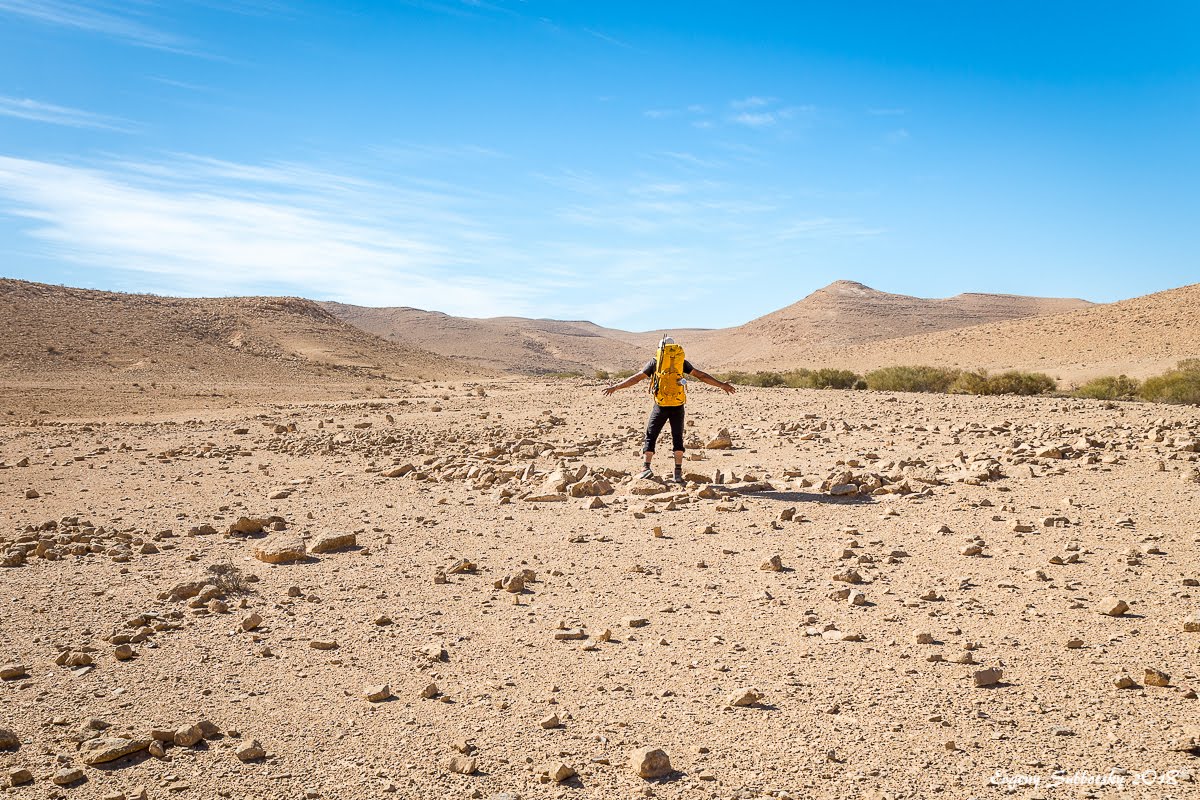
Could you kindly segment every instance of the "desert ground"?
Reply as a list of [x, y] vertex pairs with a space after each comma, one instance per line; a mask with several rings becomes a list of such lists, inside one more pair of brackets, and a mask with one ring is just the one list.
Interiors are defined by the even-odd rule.
[[634, 478], [649, 399], [637, 388], [603, 399], [600, 382], [508, 376], [360, 382], [340, 393], [272, 382], [155, 397], [160, 387], [37, 381], [7, 380], [0, 423], [0, 665], [0, 781], [8, 798], [541, 798], [868, 798], [1111, 797], [1195, 797], [1200, 583], [1200, 420], [1194, 408], [1042, 398], [996, 398], [773, 389], [691, 391], [685, 485]]

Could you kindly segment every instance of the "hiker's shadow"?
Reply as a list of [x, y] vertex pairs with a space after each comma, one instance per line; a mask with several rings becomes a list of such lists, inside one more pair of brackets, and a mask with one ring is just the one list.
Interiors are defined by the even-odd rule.
[[787, 492], [776, 491], [756, 493], [750, 496], [774, 500], [782, 502], [807, 503], [816, 503], [840, 505], [856, 505], [871, 504], [877, 501], [872, 496], [868, 495], [834, 496], [817, 493], [791, 491]]

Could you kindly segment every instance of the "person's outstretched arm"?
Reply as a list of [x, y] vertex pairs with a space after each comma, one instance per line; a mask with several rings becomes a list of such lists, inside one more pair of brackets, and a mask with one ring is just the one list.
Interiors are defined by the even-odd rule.
[[732, 394], [736, 392], [735, 388], [732, 384], [718, 380], [701, 370], [693, 368], [691, 374], [692, 377], [702, 382], [715, 387], [721, 389], [727, 393]]
[[642, 372], [637, 372], [632, 375], [620, 383], [606, 387], [603, 391], [604, 396], [608, 396], [619, 390], [631, 387], [648, 377]]

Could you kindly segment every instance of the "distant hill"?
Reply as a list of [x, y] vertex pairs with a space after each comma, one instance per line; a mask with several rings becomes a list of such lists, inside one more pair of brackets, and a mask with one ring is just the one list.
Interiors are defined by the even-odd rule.
[[[0, 378], [12, 382], [48, 379], [85, 383], [101, 378], [130, 382], [172, 381], [184, 385], [208, 382], [306, 386], [370, 381], [379, 377], [438, 380], [474, 374], [614, 371], [634, 368], [649, 358], [661, 332], [626, 332], [585, 322], [513, 317], [473, 319], [410, 308], [373, 308], [285, 297], [175, 298], [84, 290], [0, 278]], [[886, 293], [849, 281], [838, 281], [782, 309], [730, 329], [671, 331], [685, 346], [691, 360], [709, 371], [834, 366], [860, 371], [891, 364], [924, 364], [995, 369], [1016, 368], [1044, 371], [1069, 383], [1097, 374], [1124, 372], [1134, 377], [1159, 372], [1183, 358], [1200, 356], [1200, 284], [1101, 306], [1081, 300], [966, 293], [944, 299], [926, 299]]]
[[852, 281], [837, 281], [786, 307], [740, 326], [699, 335], [697, 341], [710, 361], [728, 367], [772, 366], [777, 364], [804, 365], [826, 360], [831, 350], [890, 339], [938, 332], [1005, 320], [1060, 314], [1094, 305], [1079, 299], [1042, 298], [996, 294], [963, 294], [943, 299], [926, 299], [882, 292]]
[[465, 366], [427, 351], [382, 340], [338, 319], [312, 300], [283, 297], [196, 299], [163, 297], [77, 289], [0, 278], [0, 371], [0, 376], [11, 378], [93, 378], [123, 376], [131, 380], [154, 381], [265, 383], [305, 381], [318, 377], [360, 378], [378, 374], [407, 378], [464, 374]]
[[638, 338], [647, 336], [608, 329], [589, 322], [503, 317], [480, 319], [458, 317], [408, 307], [374, 308], [325, 301], [321, 306], [343, 320], [387, 340], [422, 348], [480, 366], [515, 372], [536, 373], [576, 372], [590, 373], [598, 369], [613, 370], [628, 369], [645, 360], [654, 343], [637, 344]]
[[[684, 345], [691, 358], [708, 370], [760, 366], [776, 369], [810, 365], [828, 358], [830, 350], [860, 343], [1022, 317], [1059, 313], [1089, 306], [1086, 301], [967, 293], [940, 301], [879, 292], [860, 283], [837, 281], [796, 303], [737, 327], [725, 329], [688, 329], [668, 331]], [[646, 360], [665, 331], [631, 332], [601, 327], [590, 322], [502, 317], [483, 319], [464, 318], [411, 308], [374, 308], [327, 302], [321, 305], [342, 319], [385, 339], [427, 349], [476, 364], [512, 372], [541, 373], [629, 369]]]
[[859, 369], [895, 364], [923, 364], [969, 368], [1042, 370], [1070, 385], [1100, 374], [1124, 374], [1139, 378], [1166, 370], [1182, 359], [1200, 357], [1200, 283], [1175, 289], [1055, 315], [1012, 320], [855, 346], [839, 352], [833, 362]]

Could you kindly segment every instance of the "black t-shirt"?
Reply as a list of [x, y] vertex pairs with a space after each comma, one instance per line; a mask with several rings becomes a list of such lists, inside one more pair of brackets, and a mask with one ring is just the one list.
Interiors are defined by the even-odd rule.
[[[642, 371], [645, 375], [649, 377], [653, 376], [657, 364], [655, 359], [652, 359], [647, 362]], [[691, 374], [693, 371], [693, 367], [689, 361], [685, 359], [683, 370], [684, 374]]]

